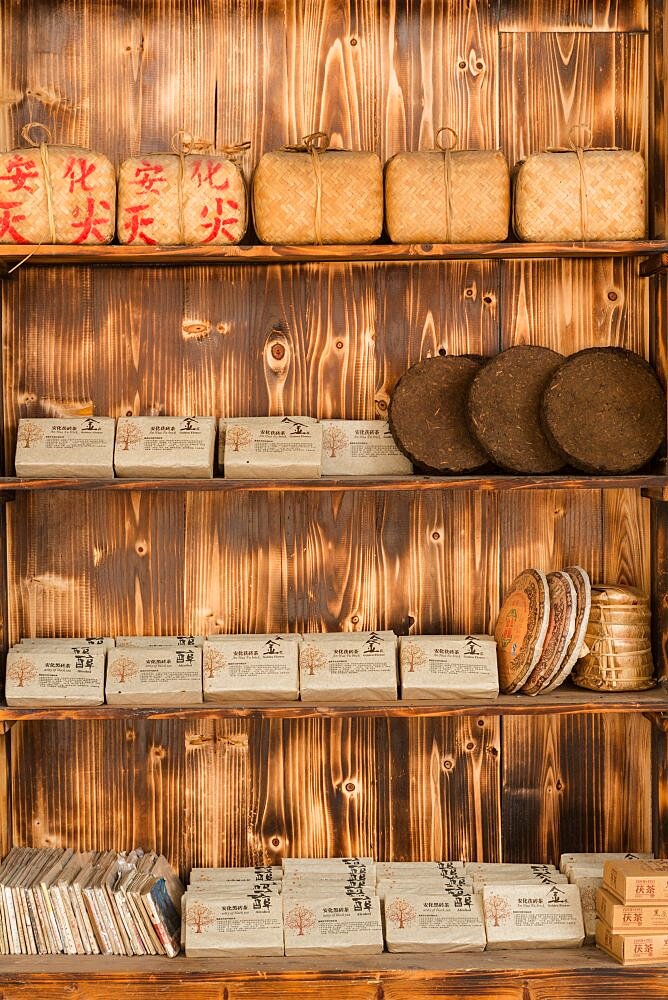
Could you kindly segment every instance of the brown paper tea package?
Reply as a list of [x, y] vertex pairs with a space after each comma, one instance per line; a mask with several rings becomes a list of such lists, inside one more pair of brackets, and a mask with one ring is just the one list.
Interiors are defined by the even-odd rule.
[[451, 895], [443, 892], [436, 894], [426, 885], [411, 890], [390, 892], [385, 895], [383, 906], [385, 940], [388, 952], [403, 953], [424, 953], [475, 952], [484, 951], [486, 944], [485, 926], [480, 896], [473, 893], [462, 895]]
[[380, 862], [376, 863], [377, 878], [379, 882], [386, 879], [409, 879], [420, 880], [425, 879], [436, 880], [440, 879], [447, 880], [461, 878], [464, 874], [464, 863], [460, 861], [424, 862]]
[[377, 702], [397, 700], [396, 636], [387, 637], [375, 632], [368, 633], [356, 632], [321, 635], [307, 635], [300, 646], [299, 660], [301, 699], [307, 703], [327, 698], [337, 702]]
[[372, 857], [299, 858], [283, 858], [283, 874], [284, 880], [297, 877], [334, 877], [345, 879], [352, 876], [358, 878], [362, 877], [371, 885], [375, 884], [377, 873], [376, 863]]
[[19, 420], [15, 460], [16, 475], [20, 477], [49, 478], [114, 478], [113, 462], [115, 423], [114, 418], [89, 416], [84, 418], [67, 418], [57, 419], [33, 418]]
[[205, 957], [226, 956], [249, 957], [280, 956], [284, 955], [283, 936], [282, 901], [280, 894], [270, 892], [265, 889], [235, 896], [225, 894], [191, 898], [189, 889], [187, 895], [185, 926], [185, 950], [188, 957]]
[[225, 478], [242, 479], [288, 479], [317, 478], [321, 477], [322, 453], [322, 425], [310, 417], [295, 416], [272, 417], [222, 418], [219, 425], [219, 461], [224, 467]]
[[344, 894], [318, 898], [293, 894], [284, 899], [284, 935], [286, 955], [319, 957], [365, 955], [375, 955], [383, 952], [383, 936], [379, 898], [361, 893], [355, 900]]
[[483, 902], [488, 950], [534, 948], [558, 948], [579, 947], [583, 942], [585, 935], [579, 889], [573, 885], [499, 885], [486, 885], [483, 889]]
[[322, 420], [322, 476], [404, 476], [412, 474], [412, 465], [396, 445], [387, 421], [373, 420]]
[[258, 866], [254, 867], [195, 868], [191, 869], [189, 881], [189, 887], [200, 886], [212, 886], [230, 889], [235, 885], [242, 884], [276, 884], [279, 888], [283, 878], [283, 869], [279, 866]]
[[55, 646], [50, 649], [42, 647], [13, 647], [7, 654], [5, 698], [8, 707], [41, 707], [97, 706], [104, 703], [105, 650], [97, 646]]
[[281, 701], [294, 701], [299, 699], [299, 665], [298, 660], [299, 642], [275, 636], [265, 639], [252, 636], [232, 637], [217, 637], [215, 642], [205, 641], [203, 651], [203, 678], [204, 700], [208, 702], [238, 702], [246, 700], [254, 702]]
[[149, 477], [169, 479], [190, 478], [212, 478], [216, 427], [215, 417], [122, 417], [118, 419], [114, 455], [114, 467], [119, 478], [136, 478]]
[[202, 652], [201, 648], [149, 647], [135, 648], [129, 647], [110, 650], [108, 654], [106, 689], [107, 704], [146, 706], [178, 706], [202, 703]]
[[376, 895], [382, 900], [389, 895], [405, 892], [419, 891], [429, 895], [439, 895], [443, 893], [450, 896], [463, 896], [475, 893], [475, 887], [472, 881], [468, 880], [463, 876], [447, 879], [434, 877], [430, 878], [420, 877], [416, 878], [408, 877], [401, 877], [388, 879], [380, 878], [376, 884]]
[[115, 640], [111, 637], [61, 637], [53, 638], [49, 637], [29, 638], [20, 638], [19, 647], [36, 649], [42, 647], [46, 649], [75, 647], [84, 645], [94, 647], [99, 650], [105, 651], [115, 646]]
[[120, 648], [135, 647], [156, 647], [171, 646], [180, 648], [197, 647], [202, 647], [205, 640], [203, 636], [182, 635], [180, 636], [159, 636], [116, 636], [115, 645]]
[[643, 853], [627, 852], [625, 853], [565, 853], [561, 855], [559, 869], [563, 873], [570, 877], [572, 868], [585, 869], [595, 869], [597, 874], [603, 875], [605, 861], [642, 860], [653, 860], [654, 856], [652, 853]]
[[402, 694], [403, 700], [494, 700], [499, 694], [496, 642], [491, 636], [427, 636], [406, 636], [400, 639], [399, 653]]

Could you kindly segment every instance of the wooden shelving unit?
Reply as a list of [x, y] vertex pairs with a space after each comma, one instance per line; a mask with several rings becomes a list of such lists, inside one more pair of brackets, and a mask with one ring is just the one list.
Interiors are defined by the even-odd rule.
[[[648, 356], [665, 382], [668, 364], [667, 4], [662, 0], [598, 3], [376, 0], [208, 0], [79, 0], [0, 0], [1, 142], [10, 149], [31, 118], [49, 124], [58, 143], [89, 145], [119, 163], [125, 156], [163, 150], [180, 127], [223, 144], [247, 136], [253, 143], [242, 164], [248, 176], [261, 154], [322, 126], [349, 148], [376, 148], [382, 159], [427, 142], [440, 123], [456, 128], [463, 148], [502, 148], [512, 165], [531, 152], [565, 144], [570, 126], [587, 117], [597, 146], [639, 149], [649, 165], [649, 240], [630, 243], [281, 247], [250, 245], [227, 248], [0, 246], [3, 473], [0, 483], [0, 606], [1, 648], [25, 635], [302, 631], [394, 628], [399, 634], [491, 631], [504, 590], [525, 566], [585, 565], [593, 578], [640, 586], [652, 592], [654, 655], [661, 678], [668, 673], [668, 479], [663, 461], [647, 474], [622, 477], [484, 475], [295, 482], [18, 480], [12, 475], [16, 428], [20, 416], [199, 412], [220, 415], [304, 412], [324, 417], [385, 418], [391, 391], [405, 369], [427, 354], [491, 354], [517, 343], [540, 343], [567, 354], [588, 346], [621, 345]], [[489, 704], [199, 706], [171, 709], [0, 710], [0, 845], [159, 848], [184, 875], [194, 866], [279, 862], [284, 855], [374, 854], [381, 859], [557, 860], [561, 851], [651, 850], [668, 857], [668, 696], [663, 685], [645, 693], [599, 694], [567, 687], [543, 698], [503, 697]], [[145, 1000], [166, 992], [174, 1000], [341, 1000], [562, 999], [649, 1000], [668, 996], [668, 978], [660, 967], [624, 970], [595, 949], [453, 956], [379, 956], [368, 961], [0, 958], [0, 994], [12, 1000], [74, 996], [79, 1000]]]

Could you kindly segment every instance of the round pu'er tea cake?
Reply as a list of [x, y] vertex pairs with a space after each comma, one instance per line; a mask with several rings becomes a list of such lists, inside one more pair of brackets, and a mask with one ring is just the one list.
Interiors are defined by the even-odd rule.
[[498, 617], [494, 634], [496, 640], [500, 690], [504, 693], [513, 693], [519, 691], [540, 659], [548, 626], [550, 605], [549, 592], [546, 576], [538, 569], [527, 569], [516, 578], [505, 598]]
[[468, 414], [471, 430], [484, 450], [497, 465], [514, 472], [526, 474], [544, 474], [558, 471], [564, 464], [563, 458], [550, 444], [543, 430], [540, 417], [543, 392], [564, 359], [562, 355], [547, 348], [521, 344], [502, 352], [486, 364], [472, 382], [468, 402]]
[[471, 382], [482, 367], [484, 360], [469, 356], [438, 356], [426, 359], [411, 367], [400, 379], [391, 397], [389, 408], [389, 426], [397, 445], [416, 467], [425, 471], [441, 473], [463, 473], [472, 471], [487, 464], [487, 457], [470, 432], [466, 418], [466, 403]]
[[567, 652], [575, 630], [577, 614], [577, 596], [574, 584], [569, 574], [559, 571], [546, 575], [549, 590], [550, 606], [548, 626], [540, 658], [522, 689], [522, 693], [533, 696], [539, 694], [553, 679], [560, 669]]
[[543, 687], [540, 693], [548, 693], [555, 689], [565, 682], [572, 672], [576, 663], [585, 648], [585, 640], [591, 608], [591, 585], [589, 576], [583, 568], [578, 566], [567, 567], [564, 571], [572, 580], [576, 593], [576, 616], [575, 629], [562, 664], [552, 680]]
[[638, 355], [622, 348], [590, 348], [570, 356], [553, 376], [543, 398], [542, 417], [545, 431], [552, 444], [572, 466], [585, 472], [597, 474], [624, 474], [639, 470], [653, 458], [665, 438], [666, 418], [666, 403], [664, 391], [652, 367]]

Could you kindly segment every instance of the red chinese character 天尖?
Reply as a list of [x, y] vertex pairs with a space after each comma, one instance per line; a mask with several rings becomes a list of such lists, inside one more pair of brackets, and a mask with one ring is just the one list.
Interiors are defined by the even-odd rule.
[[207, 183], [212, 188], [219, 191], [225, 190], [229, 188], [229, 179], [227, 179], [221, 184], [214, 183], [215, 176], [221, 168], [221, 164], [210, 160], [203, 161], [198, 159], [193, 166], [192, 175], [192, 179], [198, 181], [198, 188]]
[[[217, 197], [215, 215], [208, 221], [202, 223], [203, 228], [211, 231], [202, 242], [209, 243], [216, 239], [218, 235], [222, 233], [230, 242], [234, 242], [235, 237], [231, 231], [226, 227], [234, 224], [238, 222], [238, 218], [234, 216], [223, 218], [224, 208], [226, 205], [233, 209], [238, 209], [238, 204], [232, 201]], [[206, 204], [200, 213], [203, 220], [209, 218], [209, 208]]]
[[[71, 223], [74, 229], [82, 230], [73, 242], [77, 244], [86, 242], [91, 233], [99, 242], [104, 242], [106, 238], [104, 234], [96, 227], [109, 223], [109, 217], [104, 217], [102, 213], [96, 214], [96, 203], [94, 198], [89, 196], [87, 200], [86, 216], [80, 219], [81, 211], [78, 207], [74, 209], [73, 215], [78, 221]], [[100, 200], [99, 206], [107, 212], [110, 210], [110, 203], [105, 200]]]
[[146, 161], [142, 161], [141, 165], [135, 169], [135, 179], [131, 182], [146, 191], [151, 192], [159, 185], [167, 183], [167, 179], [163, 176], [164, 172], [164, 167], [159, 164], [152, 164]]
[[7, 162], [6, 166], [7, 174], [0, 176], [0, 181], [9, 181], [13, 186], [9, 189], [10, 193], [22, 190], [32, 193], [37, 189], [27, 182], [39, 178], [39, 173], [36, 168], [36, 164], [33, 159], [29, 159], [19, 154], [15, 154]]
[[28, 240], [23, 237], [14, 226], [26, 218], [25, 214], [12, 214], [12, 209], [21, 207], [21, 202], [4, 202], [0, 201], [0, 239], [7, 234], [15, 243], [27, 244]]
[[124, 211], [129, 215], [129, 219], [125, 222], [124, 227], [130, 234], [128, 244], [140, 240], [148, 245], [156, 245], [157, 241], [151, 237], [144, 231], [144, 227], [150, 227], [154, 221], [154, 217], [142, 215], [149, 207], [147, 204], [127, 207]]
[[63, 177], [70, 180], [69, 189], [70, 193], [74, 193], [75, 186], [80, 184], [82, 191], [91, 191], [86, 182], [88, 177], [95, 171], [96, 167], [95, 163], [90, 163], [83, 157], [69, 157]]

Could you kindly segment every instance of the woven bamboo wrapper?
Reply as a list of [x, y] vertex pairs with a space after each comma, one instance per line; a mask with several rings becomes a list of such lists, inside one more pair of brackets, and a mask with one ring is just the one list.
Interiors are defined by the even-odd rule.
[[646, 234], [646, 169], [642, 156], [634, 151], [585, 149], [582, 154], [582, 170], [577, 152], [546, 152], [530, 156], [520, 167], [516, 177], [514, 196], [514, 227], [519, 239], [532, 242], [551, 242], [625, 240], [642, 239]]
[[499, 242], [507, 239], [510, 213], [510, 181], [507, 161], [501, 151], [432, 151], [398, 153], [389, 160], [385, 169], [385, 207], [387, 228], [390, 239], [397, 243], [466, 243]]
[[[590, 652], [578, 662], [573, 679], [577, 685], [593, 690], [644, 690], [654, 686], [654, 666], [652, 657], [649, 615], [645, 616], [647, 598], [642, 592], [628, 588], [611, 586], [592, 588], [592, 606], [599, 612], [596, 620], [589, 619], [586, 641]], [[637, 616], [635, 623], [630, 624], [622, 617], [631, 614]], [[620, 630], [632, 630], [631, 634], [618, 634]]]
[[344, 151], [301, 152], [283, 150], [266, 153], [258, 164], [253, 180], [253, 210], [256, 232], [262, 242], [270, 244], [363, 244], [375, 242], [381, 235], [383, 219], [383, 184], [380, 160], [375, 153]]
[[53, 145], [42, 143], [0, 154], [0, 243], [31, 244], [101, 244], [111, 242], [115, 226], [116, 185], [114, 167], [106, 156], [78, 147]]
[[118, 198], [118, 240], [124, 244], [172, 246], [177, 245], [227, 245], [239, 243], [247, 228], [247, 199], [244, 179], [239, 166], [228, 156], [198, 152], [153, 154], [124, 160], [119, 173]]

